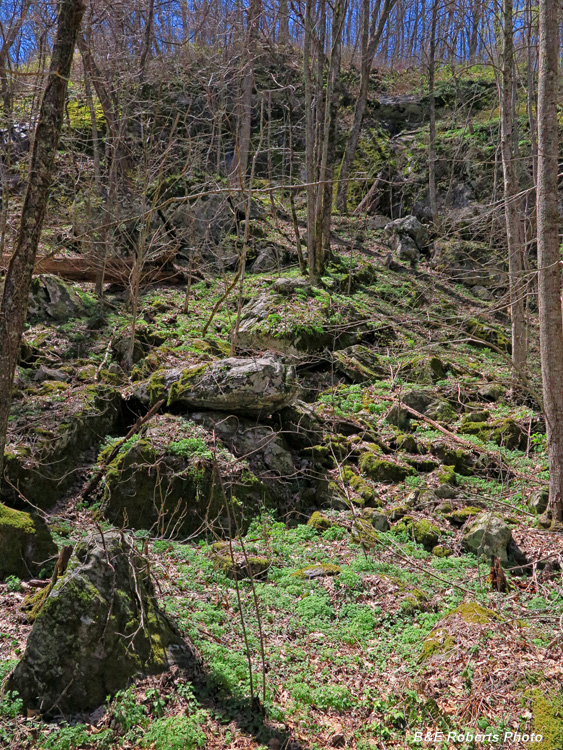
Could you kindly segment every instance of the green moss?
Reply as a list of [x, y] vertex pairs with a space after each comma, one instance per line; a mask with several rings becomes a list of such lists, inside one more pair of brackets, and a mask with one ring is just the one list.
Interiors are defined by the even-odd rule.
[[362, 477], [358, 475], [349, 467], [345, 467], [342, 472], [342, 478], [343, 482], [362, 498], [365, 503], [371, 504], [375, 501], [376, 497], [374, 490]]
[[464, 508], [456, 510], [450, 513], [447, 513], [443, 516], [454, 525], [462, 526], [467, 520], [482, 513], [482, 509], [474, 506], [468, 506]]
[[492, 621], [501, 619], [493, 610], [486, 608], [474, 602], [465, 602], [448, 614], [447, 617], [456, 616], [460, 616], [466, 623], [485, 624]]
[[307, 521], [307, 525], [312, 527], [320, 531], [323, 531], [329, 528], [333, 525], [331, 521], [326, 517], [317, 511], [315, 511], [312, 515]]
[[457, 477], [454, 466], [444, 466], [440, 472], [438, 473], [438, 477], [440, 484], [448, 484], [452, 486], [457, 486], [458, 482]]
[[563, 745], [563, 693], [545, 693], [540, 688], [536, 688], [531, 691], [533, 731], [537, 734], [541, 734], [543, 738], [541, 743], [533, 745], [540, 750], [559, 750]]
[[414, 476], [416, 473], [412, 467], [406, 467], [381, 458], [376, 454], [371, 451], [364, 452], [360, 459], [360, 469], [364, 472], [372, 479], [383, 482], [401, 482], [405, 480], [407, 476]]
[[352, 541], [363, 546], [373, 547], [379, 540], [379, 536], [372, 524], [369, 520], [362, 518], [356, 518], [354, 521], [351, 532], [351, 537]]
[[449, 548], [442, 545], [436, 545], [432, 550], [432, 555], [439, 558], [443, 558], [451, 556], [454, 552]]
[[438, 630], [433, 633], [423, 642], [422, 653], [420, 659], [421, 661], [425, 661], [436, 655], [445, 654], [455, 648], [455, 639], [450, 635], [446, 635], [443, 630]]
[[409, 516], [404, 516], [400, 522], [395, 527], [396, 530], [406, 532], [414, 538], [416, 542], [420, 544], [429, 551], [433, 549], [436, 545], [440, 536], [441, 532], [439, 528], [426, 519], [416, 520]]

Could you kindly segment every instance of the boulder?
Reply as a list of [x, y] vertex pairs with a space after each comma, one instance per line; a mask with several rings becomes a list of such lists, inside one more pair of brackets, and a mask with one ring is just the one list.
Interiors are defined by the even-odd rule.
[[27, 400], [26, 410], [19, 410], [10, 423], [7, 447], [4, 456], [4, 477], [0, 484], [2, 496], [8, 504], [17, 507], [21, 504], [21, 494], [40, 508], [48, 508], [55, 504], [77, 479], [77, 472], [85, 453], [98, 445], [106, 435], [114, 433], [120, 425], [122, 398], [118, 390], [104, 385], [82, 385], [74, 387], [56, 382], [49, 382], [43, 385], [66, 386], [64, 402], [57, 392]]
[[446, 275], [453, 281], [472, 287], [479, 286], [488, 290], [506, 285], [506, 274], [501, 265], [491, 258], [491, 250], [489, 242], [474, 242], [454, 238], [435, 241], [431, 261], [432, 268]]
[[[220, 443], [216, 443], [211, 432], [184, 417], [161, 414], [153, 419], [144, 435], [128, 441], [109, 465], [105, 477], [102, 507], [105, 516], [116, 525], [137, 529], [152, 529], [161, 536], [193, 535], [211, 523], [221, 529], [229, 529], [233, 519], [243, 527], [258, 510], [270, 493], [252, 472], [245, 461], [239, 461]], [[238, 498], [236, 503], [227, 509], [225, 494]], [[217, 471], [221, 476], [222, 484], [217, 481]], [[220, 415], [218, 421], [225, 418]]]
[[240, 413], [265, 416], [289, 405], [296, 397], [298, 389], [295, 368], [286, 364], [275, 354], [265, 354], [256, 358], [230, 358], [212, 363], [204, 364], [182, 371], [179, 379], [172, 383], [168, 397], [168, 405], [176, 408], [211, 409], [234, 413]]
[[241, 413], [266, 416], [291, 404], [296, 398], [298, 388], [294, 366], [287, 365], [275, 354], [268, 353], [256, 358], [231, 358], [200, 364], [187, 368], [175, 368], [168, 370], [159, 370], [148, 379], [136, 385], [132, 395], [145, 405], [152, 405], [162, 398], [166, 398], [170, 407], [189, 409], [215, 409], [231, 413]]
[[333, 356], [335, 369], [341, 374], [354, 383], [361, 383], [378, 380], [382, 379], [387, 373], [381, 364], [379, 355], [370, 348], [359, 344], [334, 352]]
[[476, 517], [466, 528], [463, 538], [463, 545], [466, 550], [480, 556], [484, 556], [489, 560], [493, 557], [498, 557], [503, 565], [520, 565], [525, 564], [526, 558], [513, 540], [510, 529], [503, 520], [491, 513], [485, 512]]
[[44, 274], [35, 276], [32, 281], [28, 305], [28, 317], [30, 321], [35, 322], [63, 321], [84, 314], [84, 305], [80, 297], [68, 283], [56, 276]]
[[309, 281], [302, 277], [297, 278], [291, 277], [282, 277], [275, 280], [271, 288], [280, 295], [289, 296], [298, 291], [307, 294], [311, 291], [311, 285]]
[[385, 226], [385, 233], [389, 236], [396, 238], [398, 244], [408, 238], [411, 240], [412, 247], [417, 251], [422, 251], [428, 246], [430, 239], [427, 227], [420, 222], [415, 216], [410, 215], [390, 222]]
[[364, 508], [361, 514], [362, 518], [368, 520], [377, 531], [388, 531], [390, 528], [390, 524], [385, 514], [373, 508]]
[[148, 562], [138, 553], [133, 539], [118, 532], [109, 532], [102, 536], [96, 533], [79, 543], [70, 559], [66, 573], [57, 581], [36, 618], [28, 639], [24, 656], [8, 679], [5, 689], [19, 694], [24, 710], [40, 712], [46, 718], [63, 715], [70, 716], [92, 711], [106, 701], [107, 697], [128, 686], [136, 676], [161, 673], [174, 664], [188, 669], [197, 667], [196, 649], [185, 641], [157, 605]]
[[547, 510], [549, 501], [549, 487], [544, 487], [533, 492], [528, 502], [528, 506], [533, 513], [537, 515], [542, 515]]
[[37, 575], [41, 569], [57, 554], [57, 547], [53, 541], [48, 528], [42, 519], [25, 512], [12, 509], [0, 503], [0, 580], [12, 575], [22, 578], [29, 578]]

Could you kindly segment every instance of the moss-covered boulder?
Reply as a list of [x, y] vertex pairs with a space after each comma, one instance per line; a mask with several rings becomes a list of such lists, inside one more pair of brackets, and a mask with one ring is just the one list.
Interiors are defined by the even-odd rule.
[[53, 393], [28, 399], [15, 405], [8, 435], [8, 442], [4, 457], [4, 475], [1, 485], [2, 496], [6, 503], [18, 508], [21, 502], [20, 493], [40, 508], [48, 508], [55, 504], [61, 496], [77, 480], [77, 471], [82, 462], [84, 453], [100, 444], [105, 436], [114, 433], [119, 427], [121, 418], [122, 398], [118, 389], [103, 385], [92, 385], [71, 387], [66, 384], [55, 384], [65, 386], [64, 395]]
[[370, 478], [379, 482], [389, 482], [396, 483], [404, 481], [407, 477], [416, 474], [415, 470], [409, 466], [403, 466], [399, 464], [381, 457], [381, 455], [373, 451], [365, 451], [360, 458], [360, 469]]
[[465, 506], [467, 507], [460, 508], [444, 514], [444, 517], [453, 525], [459, 527], [463, 526], [466, 522], [482, 513], [483, 509], [475, 506]]
[[158, 674], [174, 663], [192, 670], [197, 664], [195, 649], [182, 639], [178, 631], [157, 606], [148, 561], [138, 553], [133, 540], [115, 531], [103, 535], [95, 534], [78, 544], [69, 562], [67, 572], [56, 583], [36, 619], [29, 637], [24, 655], [7, 682], [6, 691], [17, 691], [25, 710], [37, 711], [47, 718], [54, 715], [69, 715], [91, 711], [105, 702], [107, 697], [128, 686], [137, 675]]
[[456, 448], [441, 440], [432, 441], [430, 452], [439, 459], [441, 463], [453, 468], [455, 472], [464, 476], [469, 476], [475, 473], [478, 466], [478, 459], [472, 451], [462, 448]]
[[549, 487], [544, 487], [533, 492], [528, 501], [528, 506], [533, 513], [537, 515], [542, 515], [547, 510], [549, 502]]
[[[136, 436], [124, 444], [109, 466], [105, 478], [101, 510], [112, 523], [129, 528], [151, 529], [160, 535], [192, 534], [212, 524], [220, 528], [229, 528], [235, 520], [244, 525], [269, 497], [268, 489], [258, 480], [245, 461], [238, 461], [225, 446], [213, 444], [213, 435], [200, 426], [179, 416], [159, 415], [152, 421], [144, 436]], [[221, 472], [221, 482], [217, 473]]]
[[0, 503], [0, 580], [12, 575], [22, 578], [29, 578], [35, 576], [57, 553], [57, 548], [52, 539], [48, 528], [42, 519], [25, 512], [12, 509]]
[[466, 550], [476, 555], [484, 557], [489, 560], [493, 557], [498, 557], [503, 565], [522, 565], [526, 563], [526, 558], [513, 539], [510, 529], [503, 520], [491, 513], [485, 511], [475, 518], [466, 528], [463, 538], [463, 545]]
[[312, 580], [313, 579], [339, 575], [341, 572], [341, 568], [336, 565], [328, 563], [321, 563], [317, 564], [313, 564], [304, 568], [302, 568], [292, 574], [294, 577], [308, 579]]
[[401, 373], [409, 382], [430, 385], [446, 377], [448, 368], [441, 359], [435, 356], [419, 355], [412, 358], [401, 364]]
[[204, 409], [214, 409], [232, 413], [240, 413], [265, 416], [289, 405], [297, 396], [297, 384], [294, 366], [287, 365], [275, 354], [266, 354], [257, 358], [231, 358], [197, 366], [183, 371], [177, 380], [171, 384], [168, 396], [168, 405], [175, 408]]
[[358, 383], [371, 382], [382, 379], [386, 373], [385, 369], [382, 364], [380, 356], [367, 346], [361, 345], [355, 345], [333, 353], [335, 369], [341, 374], [354, 383]]
[[379, 540], [379, 536], [370, 520], [359, 517], [353, 521], [351, 532], [351, 540], [363, 547], [373, 547]]
[[440, 528], [426, 519], [416, 520], [410, 516], [405, 516], [394, 526], [395, 530], [407, 532], [415, 541], [423, 546], [427, 551], [431, 551], [437, 544], [441, 534]]
[[388, 518], [384, 513], [380, 512], [373, 508], [364, 508], [361, 514], [362, 518], [369, 521], [376, 530], [381, 531], [388, 531], [390, 528], [390, 524]]
[[354, 472], [351, 467], [347, 466], [341, 470], [341, 477], [343, 482], [354, 494], [351, 498], [357, 505], [376, 506], [380, 504], [374, 490], [366, 480]]
[[333, 522], [328, 518], [316, 510], [307, 521], [307, 525], [313, 527], [319, 531], [323, 531], [328, 529], [333, 526]]

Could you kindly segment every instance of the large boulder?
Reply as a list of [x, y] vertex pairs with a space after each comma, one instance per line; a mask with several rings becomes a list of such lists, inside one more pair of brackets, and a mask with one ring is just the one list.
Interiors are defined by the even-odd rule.
[[489, 242], [476, 242], [453, 238], [451, 239], [442, 239], [435, 242], [431, 259], [431, 266], [436, 270], [444, 274], [453, 281], [472, 287], [477, 285], [488, 289], [502, 287], [506, 284], [506, 274], [504, 268], [491, 257], [491, 251]]
[[414, 263], [418, 260], [420, 252], [426, 249], [429, 243], [429, 235], [427, 227], [422, 224], [415, 216], [410, 215], [390, 222], [385, 226], [385, 233], [390, 239], [399, 260]]
[[57, 548], [51, 537], [48, 528], [41, 518], [33, 516], [26, 512], [15, 510], [0, 503], [0, 580], [12, 575], [22, 578], [34, 577], [57, 553]]
[[[269, 494], [268, 490], [251, 471], [247, 462], [236, 459], [224, 445], [216, 442], [212, 432], [182, 417], [164, 414], [154, 417], [143, 437], [137, 437], [124, 444], [109, 466], [105, 477], [102, 507], [105, 516], [116, 525], [137, 529], [142, 528], [154, 530], [159, 536], [193, 535], [209, 526], [228, 529], [233, 520], [242, 527], [257, 513]], [[226, 506], [229, 496], [237, 497], [236, 507]], [[226, 415], [219, 415], [219, 421]]]
[[19, 507], [22, 495], [41, 508], [48, 508], [55, 504], [77, 479], [77, 473], [85, 453], [100, 443], [106, 435], [114, 433], [120, 425], [122, 398], [118, 390], [104, 385], [80, 386], [73, 387], [56, 381], [52, 385], [65, 387], [63, 403], [58, 391], [42, 396], [27, 399], [15, 412], [10, 424], [7, 447], [4, 456], [4, 473], [0, 486], [3, 499], [10, 505]]
[[498, 557], [503, 565], [522, 565], [526, 563], [526, 558], [514, 541], [510, 530], [504, 521], [491, 513], [485, 512], [476, 517], [466, 528], [463, 538], [463, 545], [466, 550], [480, 556], [484, 556], [489, 560], [493, 557]]
[[139, 554], [132, 539], [117, 532], [102, 535], [95, 533], [78, 544], [69, 562], [67, 572], [56, 583], [34, 622], [23, 658], [8, 679], [5, 689], [19, 693], [24, 710], [38, 711], [47, 718], [58, 715], [70, 716], [92, 711], [106, 701], [107, 697], [128, 686], [136, 676], [161, 673], [174, 663], [186, 668], [196, 668], [197, 660], [194, 648], [182, 638], [174, 626], [157, 606], [148, 561]]
[[255, 358], [230, 358], [212, 363], [207, 363], [182, 371], [180, 377], [171, 385], [168, 397], [168, 405], [178, 408], [199, 409], [211, 409], [234, 413], [240, 413], [265, 416], [287, 406], [295, 399], [298, 389], [295, 368], [286, 364], [275, 354], [266, 354]]
[[64, 321], [84, 313], [84, 305], [79, 295], [68, 283], [56, 276], [44, 274], [35, 276], [32, 281], [28, 305], [28, 318], [33, 321]]

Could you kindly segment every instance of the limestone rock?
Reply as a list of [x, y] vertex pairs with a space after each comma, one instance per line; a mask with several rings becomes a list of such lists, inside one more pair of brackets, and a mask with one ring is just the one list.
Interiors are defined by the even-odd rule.
[[[230, 528], [230, 514], [242, 527], [258, 509], [269, 494], [267, 487], [259, 481], [245, 462], [239, 461], [222, 445], [214, 443], [213, 435], [202, 427], [182, 417], [164, 414], [154, 417], [144, 436], [126, 443], [108, 467], [105, 479], [102, 507], [105, 516], [115, 524], [137, 529], [153, 529], [161, 536], [196, 533], [209, 522], [220, 528]], [[227, 509], [221, 486], [216, 480], [214, 465], [221, 475], [224, 489], [239, 501], [235, 508]]]
[[361, 515], [364, 519], [368, 520], [377, 531], [388, 531], [390, 528], [390, 524], [385, 514], [372, 508], [364, 508]]
[[233, 413], [241, 413], [265, 416], [289, 405], [296, 397], [298, 389], [294, 367], [286, 365], [280, 358], [273, 354], [266, 354], [256, 358], [231, 358], [197, 366], [183, 371], [178, 379], [171, 384], [168, 399], [169, 406], [199, 409], [213, 409]]
[[28, 578], [38, 574], [41, 568], [52, 558], [57, 554], [57, 548], [51, 537], [49, 530], [41, 518], [32, 516], [29, 513], [12, 509], [0, 503], [0, 580], [12, 575], [22, 578]]
[[36, 275], [32, 281], [28, 305], [28, 316], [30, 320], [48, 321], [50, 320], [63, 321], [77, 316], [84, 313], [84, 304], [79, 296], [69, 284], [56, 276], [50, 275]]
[[491, 513], [485, 512], [475, 518], [466, 529], [463, 538], [463, 545], [466, 550], [480, 556], [485, 556], [489, 561], [492, 556], [500, 558], [502, 564], [525, 564], [526, 558], [516, 545], [512, 537], [511, 531], [504, 521]]
[[24, 656], [7, 682], [6, 690], [18, 692], [25, 710], [37, 710], [47, 718], [62, 714], [66, 716], [92, 711], [117, 691], [126, 687], [137, 675], [158, 674], [174, 664], [193, 669], [198, 662], [194, 648], [182, 638], [174, 626], [158, 608], [147, 562], [136, 550], [133, 539], [116, 532], [105, 533], [103, 540], [97, 532], [78, 544], [70, 560], [67, 572], [57, 582], [36, 619], [28, 640]]

